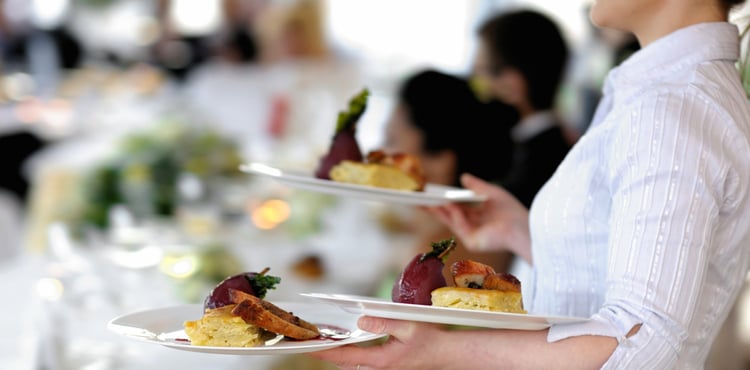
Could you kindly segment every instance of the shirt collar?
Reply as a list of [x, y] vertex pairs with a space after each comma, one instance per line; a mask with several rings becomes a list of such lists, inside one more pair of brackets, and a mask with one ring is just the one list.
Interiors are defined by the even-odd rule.
[[656, 40], [638, 51], [620, 65], [612, 70], [610, 83], [615, 85], [630, 84], [642, 85], [644, 81], [659, 79], [660, 75], [671, 72], [676, 72], [703, 62], [714, 60], [721, 60], [736, 61], [739, 57], [739, 33], [736, 25], [726, 22], [711, 22], [697, 24], [683, 28]]
[[524, 142], [555, 125], [555, 117], [552, 111], [547, 110], [530, 115], [522, 120], [512, 128], [511, 134], [514, 141], [519, 142]]

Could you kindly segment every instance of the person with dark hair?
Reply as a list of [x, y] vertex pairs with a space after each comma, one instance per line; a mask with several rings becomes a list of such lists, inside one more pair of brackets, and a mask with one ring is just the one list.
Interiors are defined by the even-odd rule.
[[528, 10], [518, 10], [501, 13], [485, 21], [481, 26], [478, 33], [480, 41], [474, 67], [475, 75], [486, 88], [489, 95], [516, 108], [521, 119], [511, 132], [514, 144], [512, 157], [513, 162], [507, 175], [499, 183], [529, 208], [537, 192], [552, 174], [569, 150], [570, 145], [561, 121], [555, 111], [555, 103], [568, 59], [569, 50], [560, 30], [552, 20], [539, 12]]
[[[512, 145], [509, 130], [519, 117], [514, 108], [499, 102], [483, 103], [474, 94], [467, 79], [432, 69], [425, 69], [408, 76], [403, 82], [398, 92], [396, 104], [387, 121], [385, 150], [389, 152], [401, 152], [418, 156], [422, 165], [427, 183], [454, 186], [461, 186], [459, 181], [461, 173], [471, 173], [488, 181], [497, 181], [505, 176], [510, 166]], [[421, 252], [434, 241], [449, 238], [451, 231], [427, 213], [422, 217], [408, 217], [408, 226], [416, 236], [415, 248]], [[465, 258], [472, 258], [493, 266], [500, 271], [506, 270], [510, 260], [510, 255], [497, 253], [469, 253], [462, 247], [450, 254], [448, 262]], [[415, 209], [419, 213], [424, 211]]]
[[479, 251], [510, 250], [531, 264], [536, 275], [526, 308], [531, 315], [581, 317], [579, 322], [553, 324], [541, 330], [493, 329], [453, 330], [431, 323], [364, 316], [357, 323], [362, 330], [389, 335], [385, 344], [364, 347], [344, 346], [311, 354], [346, 369], [594, 369], [703, 369], [722, 325], [737, 300], [750, 268], [750, 105], [737, 65], [741, 53], [738, 25], [729, 22], [729, 10], [743, 0], [664, 0], [630, 1], [600, 0], [593, 2], [590, 17], [599, 26], [634, 33], [642, 47], [611, 71], [606, 79], [603, 96], [592, 122], [527, 209], [507, 191], [470, 175], [462, 176], [462, 185], [489, 198], [479, 205], [449, 204], [428, 209], [453, 230], [466, 247]]
[[426, 172], [427, 182], [447, 185], [458, 186], [460, 174], [468, 172], [488, 181], [496, 181], [504, 177], [510, 166], [511, 145], [509, 130], [518, 117], [516, 109], [498, 102], [484, 103], [478, 100], [472, 91], [466, 79], [433, 70], [424, 70], [407, 77], [398, 93], [398, 101], [388, 121], [386, 131], [386, 147], [418, 155]]

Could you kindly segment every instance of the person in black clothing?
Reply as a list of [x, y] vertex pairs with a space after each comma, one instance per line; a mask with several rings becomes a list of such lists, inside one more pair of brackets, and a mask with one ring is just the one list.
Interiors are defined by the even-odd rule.
[[498, 14], [483, 23], [478, 32], [480, 42], [474, 65], [475, 76], [487, 89], [491, 96], [516, 108], [521, 119], [512, 129], [511, 134], [514, 144], [510, 171], [498, 182], [529, 208], [537, 192], [553, 173], [568, 151], [572, 143], [554, 109], [555, 101], [562, 80], [569, 54], [569, 49], [557, 25], [545, 15], [532, 10], [516, 10]]

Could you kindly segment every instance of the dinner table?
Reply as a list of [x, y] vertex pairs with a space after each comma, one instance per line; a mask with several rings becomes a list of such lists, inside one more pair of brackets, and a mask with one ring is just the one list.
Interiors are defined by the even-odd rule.
[[[6, 335], [0, 336], [0, 369], [66, 370], [76, 369], [242, 369], [327, 369], [332, 367], [302, 354], [245, 353], [238, 355], [190, 352], [127, 336], [112, 330], [107, 325], [116, 318], [144, 311], [201, 304], [215, 282], [185, 279], [178, 276], [184, 269], [184, 262], [195, 256], [195, 245], [169, 238], [171, 226], [150, 226], [152, 230], [131, 230], [134, 235], [126, 242], [109, 239], [83, 240], [76, 238], [65, 224], [52, 224], [48, 231], [48, 248], [42, 252], [19, 248], [0, 262], [0, 290], [5, 297], [0, 320], [0, 328]], [[347, 314], [338, 308], [301, 295], [305, 293], [338, 293], [371, 296], [376, 294], [381, 282], [405, 256], [411, 237], [385, 232], [378, 220], [383, 204], [354, 199], [338, 199], [323, 215], [324, 225], [317, 234], [300, 239], [280, 230], [272, 231], [256, 229], [247, 219], [221, 229], [228, 253], [247, 271], [258, 271], [270, 267], [269, 274], [281, 277], [281, 282], [265, 298], [271, 302], [302, 303], [326, 307], [327, 314]], [[315, 277], [299, 273], [294, 266], [306, 256], [317, 256], [322, 262], [322, 276]]]

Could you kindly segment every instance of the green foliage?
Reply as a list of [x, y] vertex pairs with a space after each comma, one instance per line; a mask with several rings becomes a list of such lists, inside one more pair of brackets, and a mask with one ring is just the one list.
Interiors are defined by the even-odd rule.
[[232, 177], [240, 175], [239, 168], [242, 160], [238, 146], [233, 140], [224, 137], [212, 129], [173, 121], [164, 121], [149, 129], [131, 134], [123, 138], [113, 153], [113, 157], [86, 173], [84, 178], [83, 209], [80, 213], [81, 223], [101, 228], [107, 228], [109, 208], [117, 204], [126, 204], [138, 216], [149, 215], [168, 217], [173, 215], [178, 201], [177, 180], [182, 173], [190, 173], [207, 180], [218, 177]]
[[122, 203], [122, 197], [116, 186], [120, 181], [120, 172], [116, 166], [106, 164], [94, 169], [86, 179], [84, 185], [86, 190], [84, 194], [87, 206], [83, 212], [83, 218], [93, 225], [102, 228], [106, 226], [108, 221], [108, 213], [110, 205]]

